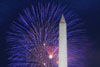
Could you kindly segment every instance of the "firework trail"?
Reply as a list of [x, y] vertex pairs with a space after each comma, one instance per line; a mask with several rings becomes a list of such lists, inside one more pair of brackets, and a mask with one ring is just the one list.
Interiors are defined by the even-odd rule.
[[58, 62], [58, 44], [59, 26], [59, 22], [62, 15], [63, 13], [65, 17], [65, 18], [67, 22], [68, 32], [67, 30], [68, 36], [68, 61], [69, 67], [84, 67], [84, 63], [85, 59], [84, 52], [86, 51], [84, 47], [87, 44], [83, 42], [86, 40], [85, 35], [86, 34], [83, 26], [84, 22], [83, 22], [78, 18], [76, 17], [78, 16], [71, 11], [69, 9], [67, 6], [62, 6], [58, 4], [57, 5], [49, 3], [44, 4], [40, 3], [36, 6], [32, 6], [31, 8], [27, 8], [24, 10], [24, 14], [20, 14], [18, 20], [12, 22], [12, 26], [10, 27], [10, 31], [8, 32], [8, 36], [7, 40], [9, 44], [8, 55], [9, 53], [9, 59], [8, 57], [9, 62], [8, 66], [11, 67], [57, 67], [59, 63]]

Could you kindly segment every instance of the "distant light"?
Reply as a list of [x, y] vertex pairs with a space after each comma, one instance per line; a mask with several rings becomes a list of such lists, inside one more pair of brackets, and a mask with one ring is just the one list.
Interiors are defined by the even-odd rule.
[[44, 43], [43, 45], [45, 46], [47, 44]]
[[47, 64], [43, 63], [44, 66]]
[[52, 59], [53, 57], [53, 55], [49, 55], [49, 59]]

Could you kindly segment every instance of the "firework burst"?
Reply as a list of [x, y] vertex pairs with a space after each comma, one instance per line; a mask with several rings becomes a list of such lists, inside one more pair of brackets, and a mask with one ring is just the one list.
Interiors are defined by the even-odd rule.
[[[24, 11], [24, 15], [20, 14], [19, 19], [13, 22], [12, 21], [12, 26], [10, 27], [10, 31], [8, 32], [8, 36], [7, 40], [9, 44], [9, 48], [8, 52], [9, 56], [8, 61], [9, 59], [9, 67], [57, 67], [58, 65], [58, 44], [59, 26], [59, 22], [62, 15], [63, 13], [67, 22], [68, 32], [67, 30], [68, 36], [68, 52], [69, 58], [68, 56], [69, 63], [69, 67], [73, 67], [72, 66], [76, 67], [76, 66], [78, 67], [77, 64], [82, 64], [79, 61], [85, 57], [80, 55], [85, 51], [81, 49], [85, 48], [84, 47], [80, 47], [82, 46], [82, 41], [80, 40], [81, 36], [85, 35], [85, 29], [84, 31], [83, 26], [84, 22], [83, 22], [78, 18], [76, 17], [78, 16], [71, 11], [70, 11], [68, 7], [59, 5], [59, 4], [57, 5], [49, 3], [45, 4], [40, 3], [36, 6], [32, 6], [31, 8], [26, 8]], [[78, 45], [80, 45], [79, 46], [75, 46]], [[78, 66], [81, 67], [83, 66]], [[78, 43], [77, 41], [78, 39]]]

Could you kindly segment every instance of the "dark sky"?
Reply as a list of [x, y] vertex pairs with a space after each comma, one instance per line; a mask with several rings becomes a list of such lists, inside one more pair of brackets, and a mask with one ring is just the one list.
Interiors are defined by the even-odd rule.
[[[96, 49], [100, 50], [98, 49], [100, 49], [100, 44], [99, 46], [100, 42], [100, 0], [59, 0], [59, 2], [62, 1], [64, 2], [62, 3], [67, 2], [76, 13], [87, 23], [87, 28], [90, 36], [94, 43], [95, 50]], [[35, 3], [35, 1], [33, 0], [0, 0], [0, 65], [1, 65], [0, 67], [6, 67], [7, 59], [6, 61], [7, 57], [6, 57], [7, 55], [5, 50], [4, 52], [4, 50], [6, 46], [5, 39], [6, 33], [5, 35], [6, 30], [12, 21], [17, 18], [19, 12], [23, 11], [21, 10], [29, 6], [32, 6], [29, 4]]]

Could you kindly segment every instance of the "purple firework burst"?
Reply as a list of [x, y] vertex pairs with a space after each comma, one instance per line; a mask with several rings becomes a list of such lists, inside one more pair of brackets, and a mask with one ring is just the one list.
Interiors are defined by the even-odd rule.
[[58, 44], [59, 26], [59, 22], [62, 15], [63, 13], [67, 22], [68, 32], [67, 30], [68, 36], [68, 61], [69, 67], [85, 67], [85, 59], [86, 45], [87, 40], [86, 36], [86, 32], [83, 25], [84, 25], [84, 21], [83, 23], [79, 18], [76, 17], [78, 16], [71, 11], [69, 9], [67, 6], [63, 6], [58, 4], [59, 5], [55, 4], [48, 3], [44, 4], [40, 3], [36, 6], [32, 6], [31, 8], [26, 8], [24, 11], [24, 15], [20, 14], [19, 19], [13, 22], [12, 21], [12, 26], [10, 27], [10, 31], [8, 32], [8, 36], [7, 40], [9, 44], [9, 48], [8, 52], [9, 56], [8, 61], [9, 59], [9, 67], [57, 67], [58, 65], [58, 48], [57, 50]]

